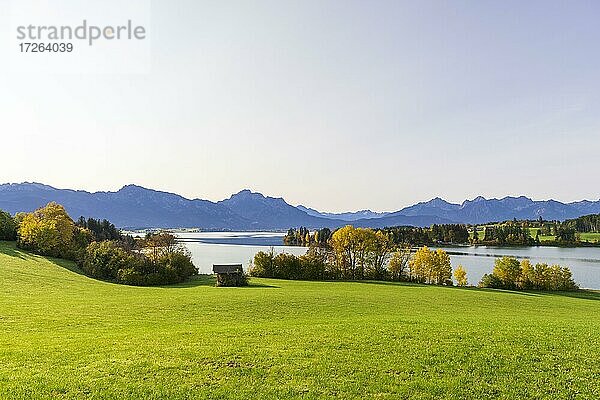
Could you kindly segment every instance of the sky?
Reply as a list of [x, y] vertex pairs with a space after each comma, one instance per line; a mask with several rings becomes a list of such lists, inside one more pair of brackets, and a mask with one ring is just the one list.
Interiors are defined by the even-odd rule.
[[[599, 200], [600, 99], [599, 2], [591, 1], [246, 1], [148, 1], [146, 54], [135, 45], [123, 55], [137, 68], [112, 71], [69, 70], [78, 65], [63, 57], [65, 71], [28, 71], [8, 66], [2, 55], [15, 50], [9, 0], [0, 0], [0, 182], [36, 181], [57, 187], [96, 191], [115, 190], [132, 183], [193, 198], [220, 200], [245, 188], [325, 211], [393, 210], [438, 196], [453, 202], [484, 196], [526, 195], [535, 199]], [[31, 67], [45, 66], [44, 59], [28, 54]], [[91, 6], [86, 18], [93, 19], [98, 11]]]

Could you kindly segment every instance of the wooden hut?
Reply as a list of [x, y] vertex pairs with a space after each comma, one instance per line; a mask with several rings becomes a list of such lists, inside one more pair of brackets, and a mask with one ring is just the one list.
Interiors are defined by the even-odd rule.
[[213, 272], [216, 274], [217, 280], [216, 286], [247, 286], [247, 279], [244, 274], [242, 264], [213, 264]]

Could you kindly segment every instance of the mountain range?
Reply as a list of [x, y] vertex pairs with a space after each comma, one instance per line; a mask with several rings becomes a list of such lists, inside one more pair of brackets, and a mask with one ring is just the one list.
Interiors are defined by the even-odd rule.
[[121, 228], [197, 228], [209, 230], [283, 230], [292, 227], [305, 226], [311, 228], [329, 227], [334, 228], [348, 224], [364, 227], [379, 227], [405, 225], [418, 226], [428, 226], [432, 224], [455, 223], [479, 224], [512, 219], [536, 219], [542, 217], [547, 220], [563, 220], [590, 214], [600, 214], [600, 200], [565, 203], [554, 200], [535, 201], [524, 196], [498, 199], [487, 199], [481, 196], [458, 204], [451, 203], [439, 198], [413, 205], [394, 212], [379, 213], [368, 210], [340, 213], [325, 213], [302, 205], [292, 206], [282, 198], [269, 197], [249, 190], [243, 190], [224, 200], [216, 202], [200, 199], [188, 199], [173, 193], [154, 190], [135, 185], [127, 185], [115, 192], [89, 192], [80, 190], [60, 189], [38, 183], [21, 183], [17, 184], [0, 184], [0, 208], [13, 214], [24, 211], [30, 212], [52, 201], [62, 204], [73, 218], [81, 216], [108, 219]]

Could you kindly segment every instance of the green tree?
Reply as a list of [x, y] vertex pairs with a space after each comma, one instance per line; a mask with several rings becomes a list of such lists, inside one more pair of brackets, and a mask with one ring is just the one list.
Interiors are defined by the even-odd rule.
[[12, 216], [8, 213], [0, 209], [0, 240], [11, 241], [15, 241], [17, 237], [17, 226], [15, 221]]
[[477, 243], [479, 242], [479, 238], [478, 227], [476, 226], [474, 226], [473, 231], [473, 243]]

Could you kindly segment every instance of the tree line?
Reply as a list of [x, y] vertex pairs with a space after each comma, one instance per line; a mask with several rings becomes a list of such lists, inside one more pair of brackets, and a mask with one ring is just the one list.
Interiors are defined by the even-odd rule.
[[75, 261], [84, 273], [92, 277], [119, 283], [134, 285], [159, 285], [181, 282], [198, 273], [197, 268], [192, 264], [190, 251], [179, 243], [173, 235], [163, 232], [147, 234], [145, 238], [134, 238], [129, 235], [124, 235], [112, 224], [107, 220], [99, 220], [81, 217], [77, 222], [73, 221], [62, 205], [52, 202], [47, 205], [31, 213], [19, 213], [13, 217], [8, 213], [0, 211], [0, 240], [15, 240], [19, 248], [41, 255], [66, 259]]
[[[436, 224], [426, 227], [399, 226], [374, 229], [387, 234], [396, 245], [409, 244], [413, 246], [456, 245], [521, 246], [537, 246], [542, 245], [571, 246], [586, 245], [581, 239], [579, 233], [600, 233], [600, 215], [589, 215], [570, 220], [561, 221], [547, 221], [540, 217], [538, 220], [513, 220], [483, 225], [483, 231], [480, 231], [481, 226], [465, 224]], [[283, 240], [285, 245], [297, 246], [326, 245], [332, 234], [330, 229], [326, 228], [311, 232], [307, 227], [289, 229]]]
[[600, 233], [600, 214], [596, 214], [594, 215], [589, 215], [570, 220], [567, 220], [562, 223], [562, 226], [566, 228], [569, 227], [573, 229], [577, 232], [584, 233]]
[[[413, 246], [421, 246], [439, 244], [468, 244], [470, 236], [468, 226], [463, 224], [449, 224], [439, 225], [435, 224], [428, 228], [413, 227], [409, 226], [388, 227], [381, 229], [373, 229], [377, 232], [381, 231], [389, 237], [394, 244], [410, 244]], [[285, 245], [298, 246], [303, 246], [307, 247], [313, 244], [324, 245], [328, 242], [332, 235], [332, 231], [328, 228], [320, 229], [312, 232], [307, 228], [301, 227], [297, 229], [295, 228], [290, 228], [284, 237], [283, 241]]]
[[[432, 237], [423, 228], [405, 229], [390, 229], [376, 230], [365, 228], [355, 228], [349, 225], [333, 232], [329, 240], [323, 244], [311, 243], [306, 253], [300, 256], [284, 253], [277, 254], [272, 250], [258, 252], [253, 259], [249, 272], [251, 276], [282, 279], [319, 280], [375, 280], [412, 282], [439, 285], [453, 285], [452, 276], [459, 286], [468, 286], [467, 271], [460, 264], [453, 271], [449, 255], [441, 249], [433, 250], [426, 246], [421, 247], [413, 253], [411, 244], [395, 242], [406, 232], [422, 234], [427, 233], [427, 239]], [[494, 272], [484, 276], [479, 285], [485, 287], [520, 290], [573, 290], [578, 289], [568, 268], [543, 264], [531, 265], [527, 259], [520, 263], [514, 259], [505, 257], [495, 261]], [[297, 231], [305, 236], [310, 236], [310, 232], [304, 231]]]
[[323, 246], [328, 242], [331, 237], [332, 231], [328, 228], [324, 228], [311, 232], [307, 227], [301, 227], [299, 228], [290, 228], [284, 237], [283, 240], [284, 245], [293, 246], [302, 246], [306, 247], [313, 245]]
[[[250, 276], [289, 279], [326, 280], [380, 280], [409, 281], [436, 284], [451, 284], [452, 272], [449, 256], [442, 250], [431, 251], [426, 247], [422, 248], [412, 257], [411, 252], [411, 245], [407, 243], [396, 244], [392, 235], [385, 231], [365, 228], [358, 228], [348, 225], [330, 234], [317, 236], [330, 238], [326, 241], [311, 240], [307, 254], [300, 256], [283, 253], [275, 254], [273, 250], [267, 252], [261, 251], [256, 254], [250, 269]], [[290, 230], [290, 237], [297, 232], [304, 237], [311, 235], [305, 230]]]

